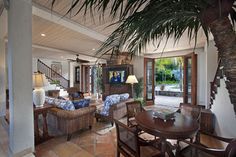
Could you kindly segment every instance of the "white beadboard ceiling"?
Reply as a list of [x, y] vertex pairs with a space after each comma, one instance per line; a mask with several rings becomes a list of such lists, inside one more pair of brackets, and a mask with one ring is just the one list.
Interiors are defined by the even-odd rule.
[[[107, 26], [114, 22], [110, 18], [108, 13], [104, 15], [104, 17], [101, 21], [99, 14], [94, 14], [92, 18], [89, 13], [85, 16], [82, 12], [75, 16], [73, 16], [77, 10], [73, 10], [72, 13], [67, 15], [68, 16], [63, 17], [68, 10], [73, 0], [57, 0], [53, 8], [53, 12], [51, 12], [51, 0], [33, 0], [32, 32], [33, 50], [33, 57], [47, 58], [64, 59], [72, 58], [76, 54], [80, 54], [80, 59], [86, 59], [92, 61], [96, 60], [99, 55], [96, 55], [94, 50], [98, 49], [101, 44], [107, 37], [117, 26], [115, 25], [108, 27]], [[184, 36], [178, 46], [178, 44], [174, 46], [174, 40], [169, 40], [165, 48], [166, 51], [173, 51], [192, 48], [194, 44], [188, 44], [188, 39]], [[144, 54], [145, 56], [159, 53], [163, 50], [162, 46], [158, 49], [151, 45], [147, 49]], [[201, 32], [198, 45], [204, 45], [205, 41], [204, 34], [203, 36]], [[2, 0], [0, 0], [0, 9], [2, 5]], [[41, 36], [41, 34], [45, 34], [46, 36]], [[104, 57], [109, 58], [109, 55]]]

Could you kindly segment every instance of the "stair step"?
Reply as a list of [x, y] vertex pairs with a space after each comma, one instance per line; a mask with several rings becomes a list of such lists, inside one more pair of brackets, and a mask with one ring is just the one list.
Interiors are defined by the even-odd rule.
[[236, 77], [227, 77], [227, 80], [229, 80], [229, 82], [236, 82]]
[[236, 103], [236, 97], [234, 96], [230, 96], [231, 103]]

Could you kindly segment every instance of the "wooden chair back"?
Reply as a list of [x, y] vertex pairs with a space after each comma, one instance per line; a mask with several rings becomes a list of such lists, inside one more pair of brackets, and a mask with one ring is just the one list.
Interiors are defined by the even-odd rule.
[[225, 156], [228, 157], [236, 157], [236, 139], [232, 140], [227, 146], [225, 152]]
[[131, 154], [136, 157], [140, 157], [140, 149], [138, 143], [138, 134], [136, 130], [130, 128], [126, 125], [115, 119], [114, 120], [116, 126], [117, 136], [117, 152], [121, 152], [122, 154], [126, 156], [130, 156], [130, 154]]
[[208, 136], [211, 136], [217, 140], [223, 141], [227, 143], [228, 143], [226, 149], [222, 149], [210, 148], [200, 143], [199, 144], [188, 142], [190, 141], [184, 140], [183, 141], [183, 142], [189, 144], [189, 147], [187, 147], [191, 149], [183, 149], [180, 154], [181, 154], [181, 156], [185, 157], [189, 156], [189, 150], [191, 152], [194, 150], [197, 150], [197, 153], [191, 153], [190, 152], [191, 156], [189, 157], [198, 157], [199, 155], [201, 156], [205, 155], [203, 156], [220, 157], [236, 157], [236, 139], [228, 139], [221, 137], [209, 134]]
[[192, 117], [193, 119], [199, 121], [200, 123], [201, 111], [201, 107], [197, 105], [193, 105], [188, 103], [180, 103], [180, 111], [182, 115], [183, 113], [183, 115]]
[[131, 101], [133, 102], [128, 102], [126, 103], [127, 111], [127, 124], [128, 126], [132, 126], [130, 119], [135, 117], [137, 113], [141, 112], [143, 111], [142, 106], [140, 101]]

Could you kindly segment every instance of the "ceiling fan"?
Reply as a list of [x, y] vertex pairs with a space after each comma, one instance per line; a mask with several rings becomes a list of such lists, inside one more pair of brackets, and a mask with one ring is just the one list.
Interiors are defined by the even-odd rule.
[[74, 59], [68, 59], [69, 61], [79, 63], [90, 63], [90, 61], [79, 59], [79, 54], [76, 54], [76, 58]]

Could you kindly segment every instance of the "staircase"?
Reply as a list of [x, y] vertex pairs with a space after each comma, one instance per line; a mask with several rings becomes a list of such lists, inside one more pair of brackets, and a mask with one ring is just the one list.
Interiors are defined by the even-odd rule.
[[40, 60], [38, 58], [37, 64], [37, 68], [38, 72], [45, 74], [46, 78], [48, 79], [50, 83], [56, 83], [56, 84], [64, 89], [67, 89], [69, 86], [69, 80], [68, 80], [65, 78], [60, 74], [55, 71]]
[[227, 68], [222, 65], [221, 58], [218, 63], [218, 65], [216, 73], [214, 79], [211, 83], [210, 92], [211, 90], [210, 99], [210, 109], [213, 104], [213, 102], [215, 99], [217, 92], [218, 87], [220, 87], [220, 79], [224, 78], [226, 85], [227, 90], [228, 90], [231, 102], [234, 106], [234, 111], [236, 115], [236, 69], [232, 68]]

